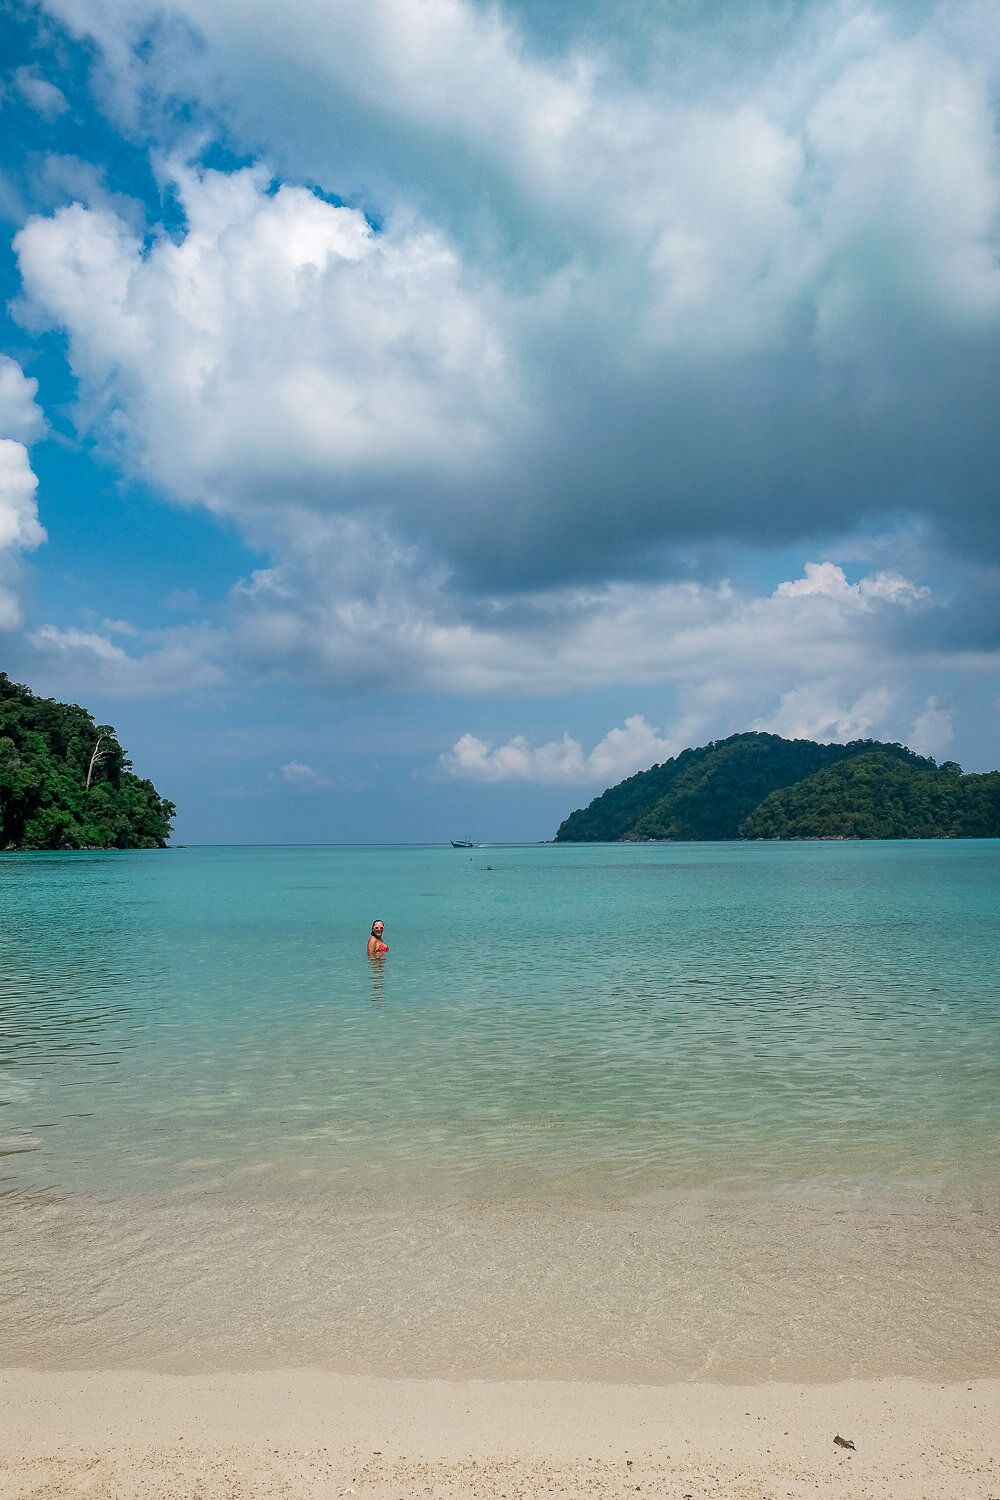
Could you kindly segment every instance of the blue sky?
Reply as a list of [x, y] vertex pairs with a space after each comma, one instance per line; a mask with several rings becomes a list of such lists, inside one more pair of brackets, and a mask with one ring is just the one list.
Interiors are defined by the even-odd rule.
[[138, 767], [178, 802], [181, 841], [539, 839], [605, 786], [688, 745], [750, 727], [826, 739], [886, 737], [978, 770], [999, 764], [998, 444], [1000, 162], [996, 118], [1000, 15], [992, 4], [777, 3], [510, 3], [287, 0], [279, 28], [262, 0], [48, 0], [7, 7], [2, 25], [0, 220], [0, 630], [5, 669], [40, 692], [81, 702], [115, 725]]

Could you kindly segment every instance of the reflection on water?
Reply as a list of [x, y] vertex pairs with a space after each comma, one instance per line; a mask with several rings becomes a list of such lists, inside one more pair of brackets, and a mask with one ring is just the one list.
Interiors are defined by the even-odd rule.
[[368, 961], [371, 979], [371, 999], [374, 1004], [381, 1004], [385, 999], [385, 963], [386, 955], [375, 953], [368, 956]]
[[[377, 1266], [390, 1293], [382, 1354], [400, 1339], [415, 1351], [446, 1303], [467, 1323], [492, 1276], [511, 1300], [489, 1314], [515, 1343], [514, 1312], [548, 1287], [536, 1317], [582, 1352], [603, 1286], [646, 1306], [642, 1280], [681, 1307], [701, 1292], [726, 1309], [717, 1284], [734, 1266], [809, 1306], [819, 1269], [783, 1262], [768, 1237], [812, 1196], [824, 1206], [805, 1219], [794, 1255], [834, 1257], [845, 1286], [875, 1285], [875, 1264], [909, 1225], [909, 1305], [928, 1319], [944, 1256], [960, 1302], [985, 1274], [996, 1224], [1000, 1019], [997, 985], [1000, 844], [491, 848], [488, 881], [479, 864], [438, 849], [208, 850], [0, 857], [0, 1185], [3, 1295], [39, 1347], [55, 1328], [100, 1329], [120, 1355], [127, 1341], [115, 1322], [159, 1297], [179, 1328], [183, 1286], [255, 1286], [251, 1265], [272, 1267], [276, 1307], [307, 1309], [320, 1291], [349, 1328], [348, 1291], [371, 1311], [379, 1294], [366, 1269]], [[392, 924], [392, 965], [357, 951], [375, 904]], [[577, 1313], [555, 1291], [553, 1266], [580, 1255]], [[673, 1331], [647, 1306], [647, 1326], [696, 1346], [694, 1313]], [[193, 1290], [189, 1317], [226, 1338]], [[475, 939], [462, 949], [452, 939], [456, 908]], [[341, 1265], [336, 1292], [323, 1279], [331, 1252]], [[723, 1319], [702, 1349], [731, 1340]], [[135, 1337], [153, 1338], [153, 1308]]]

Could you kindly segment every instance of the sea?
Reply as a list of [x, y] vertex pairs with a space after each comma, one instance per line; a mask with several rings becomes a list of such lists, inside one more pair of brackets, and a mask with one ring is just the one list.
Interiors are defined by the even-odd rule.
[[[0, 855], [0, 1352], [7, 1367], [235, 1370], [308, 1365], [375, 1374], [669, 1381], [812, 1380], [890, 1375], [943, 1379], [1000, 1374], [1000, 840], [589, 845], [208, 847]], [[373, 918], [385, 921], [389, 955], [371, 961], [365, 948]]]

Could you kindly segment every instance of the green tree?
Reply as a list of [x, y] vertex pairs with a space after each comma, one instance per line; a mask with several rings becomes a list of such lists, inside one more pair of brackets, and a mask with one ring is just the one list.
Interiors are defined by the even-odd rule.
[[98, 725], [84, 708], [38, 697], [0, 671], [0, 849], [71, 849], [85, 847], [162, 847], [169, 836], [174, 807], [149, 780], [136, 777], [111, 725]]
[[796, 784], [771, 794], [746, 818], [740, 829], [744, 838], [914, 838], [993, 837], [1000, 835], [1000, 774], [965, 776], [953, 761], [938, 768], [932, 761], [898, 758], [880, 750], [844, 761]]

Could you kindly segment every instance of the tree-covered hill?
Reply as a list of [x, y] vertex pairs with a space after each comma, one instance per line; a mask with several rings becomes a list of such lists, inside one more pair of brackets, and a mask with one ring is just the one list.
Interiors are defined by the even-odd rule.
[[[722, 840], [743, 837], [855, 836], [859, 837], [946, 836], [942, 817], [931, 808], [940, 789], [937, 778], [957, 775], [964, 788], [960, 826], [966, 836], [988, 836], [995, 825], [990, 777], [963, 777], [958, 767], [941, 767], [901, 745], [867, 740], [827, 745], [757, 732], [735, 735], [683, 753], [619, 784], [567, 818], [556, 833], [557, 841], [684, 840]], [[858, 827], [910, 827], [910, 833], [846, 833], [847, 817], [835, 829], [828, 815], [840, 786], [860, 797], [865, 778], [824, 781], [818, 779], [873, 756], [891, 769], [886, 778], [894, 787], [901, 812], [858, 822]], [[818, 832], [808, 834], [786, 822], [786, 806], [794, 806], [796, 819], [808, 821], [809, 799], [790, 802], [772, 800], [801, 787], [816, 785], [824, 813], [813, 820]], [[771, 809], [763, 822], [754, 821], [765, 806]], [[940, 831], [926, 834], [914, 830], [927, 827]]]
[[913, 764], [877, 751], [843, 761], [795, 785], [770, 794], [745, 821], [740, 832], [745, 838], [923, 838], [1000, 836], [1000, 772], [964, 775], [954, 762]]
[[[823, 768], [872, 747], [872, 742], [861, 741], [846, 745], [825, 745], [806, 740], [786, 740], [776, 735], [753, 732], [716, 743], [704, 752], [694, 752], [695, 759], [673, 781], [669, 789], [635, 824], [634, 838], [643, 839], [731, 839], [739, 836], [741, 823], [763, 799], [777, 789], [793, 784]], [[910, 755], [903, 747], [894, 747], [897, 754]]]
[[132, 773], [130, 763], [111, 726], [97, 724], [84, 708], [38, 697], [0, 671], [0, 849], [48, 849], [162, 847], [169, 835], [175, 805], [160, 796], [153, 783]]

